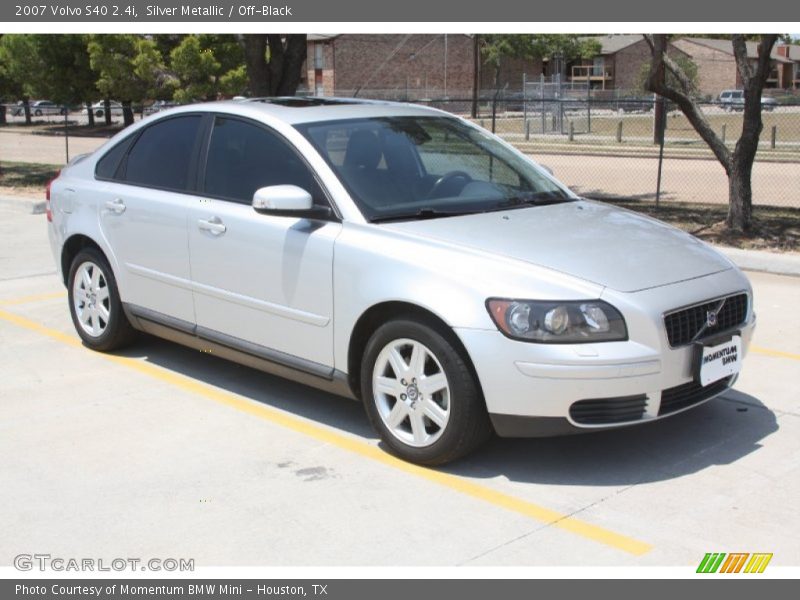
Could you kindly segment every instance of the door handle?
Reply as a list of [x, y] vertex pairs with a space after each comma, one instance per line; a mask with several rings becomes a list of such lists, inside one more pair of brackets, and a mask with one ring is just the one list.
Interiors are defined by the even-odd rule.
[[126, 211], [126, 206], [122, 199], [118, 198], [110, 201], [105, 201], [105, 207], [116, 214], [121, 214]]
[[201, 219], [197, 221], [199, 229], [210, 232], [214, 235], [220, 235], [224, 233], [227, 229], [219, 217], [214, 216], [207, 220]]

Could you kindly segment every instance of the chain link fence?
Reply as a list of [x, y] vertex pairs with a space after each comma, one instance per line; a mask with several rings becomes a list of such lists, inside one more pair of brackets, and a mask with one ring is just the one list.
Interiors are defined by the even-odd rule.
[[[721, 204], [728, 203], [728, 180], [723, 168], [683, 114], [673, 106], [666, 104], [666, 122], [660, 193], [658, 187], [659, 146], [656, 133], [655, 99], [620, 95], [606, 100], [577, 90], [559, 97], [536, 97], [526, 92], [498, 94], [497, 98], [482, 97], [478, 103], [476, 117], [471, 116], [472, 100], [452, 99], [421, 102], [465, 117], [496, 133], [553, 170], [556, 176], [581, 195], [602, 199], [620, 199], [655, 200], [658, 192], [661, 201]], [[765, 104], [762, 114], [763, 127], [752, 178], [754, 205], [800, 208], [800, 107], [799, 103]], [[700, 105], [711, 126], [732, 151], [742, 131], [743, 117], [740, 108], [710, 102]]]

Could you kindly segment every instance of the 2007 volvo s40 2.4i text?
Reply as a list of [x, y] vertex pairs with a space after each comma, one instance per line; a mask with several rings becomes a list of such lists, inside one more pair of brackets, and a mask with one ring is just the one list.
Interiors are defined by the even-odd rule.
[[578, 198], [540, 166], [504, 142], [467, 121], [433, 109], [404, 104], [313, 98], [277, 98], [187, 106], [162, 112], [124, 130], [93, 154], [75, 158], [49, 186], [49, 236], [67, 288], [73, 323], [87, 347], [107, 352], [122, 347], [138, 329], [360, 401], [387, 448], [408, 460], [433, 466], [461, 457], [490, 436], [542, 436], [643, 424], [693, 407], [723, 392], [735, 382], [755, 324], [749, 281], [730, 261], [688, 234], [632, 212]]

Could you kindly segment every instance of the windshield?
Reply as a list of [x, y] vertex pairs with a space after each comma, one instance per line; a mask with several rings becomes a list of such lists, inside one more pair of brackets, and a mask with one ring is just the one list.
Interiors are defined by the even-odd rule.
[[526, 161], [485, 132], [450, 117], [402, 117], [358, 119], [297, 125], [297, 129], [312, 143], [337, 174], [367, 219], [373, 222], [397, 219], [426, 218], [500, 210], [572, 200], [572, 196]]

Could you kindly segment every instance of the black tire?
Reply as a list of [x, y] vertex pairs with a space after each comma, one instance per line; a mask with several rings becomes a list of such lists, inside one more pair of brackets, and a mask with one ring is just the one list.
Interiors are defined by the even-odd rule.
[[[97, 248], [87, 247], [78, 252], [71, 264], [68, 279], [68, 299], [70, 312], [74, 327], [86, 346], [97, 351], [108, 352], [122, 348], [130, 343], [135, 339], [136, 333], [127, 318], [123, 310], [114, 274], [104, 255]], [[104, 305], [108, 311], [109, 317], [104, 329], [99, 335], [92, 335], [85, 331], [79, 320], [74, 296], [75, 288], [75, 279], [84, 263], [90, 263], [98, 268], [105, 281], [108, 292], [108, 298]]]
[[42, 111], [40, 109], [36, 109], [38, 110], [35, 110], [34, 115], [38, 117], [38, 116], [42, 116]]
[[[360, 386], [366, 411], [373, 426], [392, 453], [407, 461], [428, 466], [445, 464], [467, 455], [491, 437], [492, 431], [481, 389], [466, 359], [451, 340], [451, 334], [435, 325], [410, 317], [390, 321], [379, 327], [368, 341], [362, 358]], [[441, 366], [449, 386], [449, 418], [438, 439], [426, 447], [417, 447], [405, 443], [393, 434], [381, 418], [373, 392], [373, 371], [380, 353], [388, 344], [401, 339], [406, 339], [421, 343], [429, 349]]]
[[103, 117], [104, 113], [105, 112], [101, 109], [99, 109], [95, 111], [95, 116], [98, 117]]

